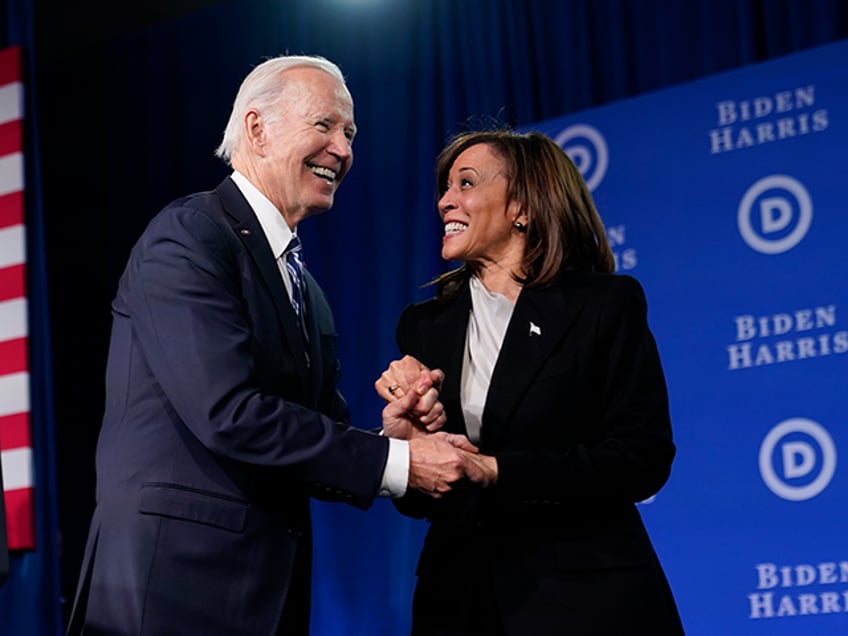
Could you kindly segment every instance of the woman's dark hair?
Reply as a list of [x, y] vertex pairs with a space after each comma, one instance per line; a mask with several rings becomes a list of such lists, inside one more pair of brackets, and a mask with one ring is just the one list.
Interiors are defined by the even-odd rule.
[[[516, 279], [528, 287], [542, 287], [555, 283], [561, 270], [582, 270], [611, 272], [615, 270], [614, 256], [607, 240], [605, 229], [584, 179], [568, 155], [550, 138], [538, 132], [519, 133], [512, 130], [462, 132], [454, 137], [438, 156], [436, 167], [436, 187], [440, 199], [447, 188], [449, 171], [458, 156], [472, 145], [485, 144], [503, 160], [508, 183], [507, 200], [517, 202], [528, 219], [526, 230], [527, 245], [522, 264], [524, 276]], [[470, 264], [446, 273], [435, 280], [438, 298], [451, 297], [474, 269]]]

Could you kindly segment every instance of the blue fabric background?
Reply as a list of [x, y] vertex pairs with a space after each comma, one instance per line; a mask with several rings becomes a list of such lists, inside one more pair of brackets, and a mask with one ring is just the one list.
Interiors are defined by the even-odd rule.
[[[335, 0], [229, 0], [126, 36], [55, 56], [42, 56], [32, 9], [26, 0], [2, 0], [0, 45], [23, 44], [28, 68], [28, 209], [39, 551], [13, 556], [13, 576], [0, 590], [0, 634], [57, 634], [72, 594], [93, 499], [93, 450], [102, 410], [102, 379], [109, 326], [109, 303], [131, 245], [156, 210], [186, 192], [213, 187], [227, 170], [213, 155], [240, 80], [261, 58], [283, 52], [323, 54], [342, 66], [357, 104], [356, 161], [332, 211], [303, 225], [305, 258], [335, 307], [344, 370], [342, 386], [358, 425], [370, 428], [378, 423], [379, 404], [371, 384], [394, 354], [394, 323], [403, 305], [428, 295], [420, 286], [446, 268], [437, 255], [441, 230], [434, 211], [433, 158], [448, 136], [476, 117], [524, 126], [848, 37], [848, 10], [837, 0], [406, 0], [358, 2]], [[385, 501], [365, 513], [339, 506], [315, 504], [316, 543], [313, 632], [317, 636], [406, 634], [414, 565], [424, 526], [400, 517]], [[657, 249], [680, 242], [706, 218], [690, 219], [683, 208], [673, 222], [651, 231], [675, 230]], [[712, 261], [701, 260], [691, 265], [714, 286]], [[662, 121], [670, 130], [689, 115], [671, 109]], [[647, 177], [666, 167], [643, 160], [637, 166]], [[651, 147], [640, 135], [638, 151]], [[660, 323], [662, 336], [673, 329]]]

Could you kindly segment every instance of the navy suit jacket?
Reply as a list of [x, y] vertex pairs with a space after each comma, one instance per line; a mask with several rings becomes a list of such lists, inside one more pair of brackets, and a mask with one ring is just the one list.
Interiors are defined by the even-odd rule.
[[[415, 635], [478, 633], [481, 623], [495, 615], [508, 634], [597, 634], [669, 636], [682, 633], [675, 604], [635, 503], [655, 494], [668, 479], [674, 454], [666, 386], [658, 352], [647, 322], [643, 289], [633, 277], [581, 272], [564, 272], [559, 283], [544, 289], [524, 288], [519, 295], [494, 369], [482, 417], [480, 451], [498, 458], [498, 483], [486, 489], [464, 482], [438, 501], [413, 492], [395, 503], [402, 513], [431, 521], [419, 562], [413, 621]], [[396, 332], [400, 351], [446, 373], [440, 396], [447, 414], [446, 431], [466, 434], [460, 400], [461, 372], [471, 300], [467, 280], [457, 296], [447, 301], [431, 300], [405, 309]]]
[[86, 633], [155, 634], [306, 634], [309, 627], [310, 496], [368, 508], [378, 491], [388, 451], [387, 439], [348, 426], [348, 409], [337, 389], [336, 335], [330, 308], [317, 283], [306, 272], [311, 364], [307, 364], [303, 341], [277, 265], [256, 216], [229, 177], [213, 191], [194, 194], [171, 203], [153, 219], [133, 249], [113, 303], [113, 324], [106, 378], [106, 407], [97, 449], [97, 497], [71, 632], [84, 622]]

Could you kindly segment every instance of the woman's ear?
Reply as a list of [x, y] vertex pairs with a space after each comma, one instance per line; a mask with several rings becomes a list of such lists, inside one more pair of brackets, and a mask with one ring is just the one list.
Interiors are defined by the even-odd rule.
[[529, 221], [529, 216], [518, 203], [514, 202], [510, 204], [509, 209], [513, 219], [513, 227], [520, 232], [526, 232]]

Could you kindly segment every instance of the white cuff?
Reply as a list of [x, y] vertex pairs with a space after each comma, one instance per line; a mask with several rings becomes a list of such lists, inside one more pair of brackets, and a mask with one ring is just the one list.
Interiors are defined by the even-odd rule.
[[388, 437], [389, 443], [389, 451], [378, 496], [395, 498], [402, 497], [406, 492], [408, 483], [409, 463], [409, 445], [407, 441]]

